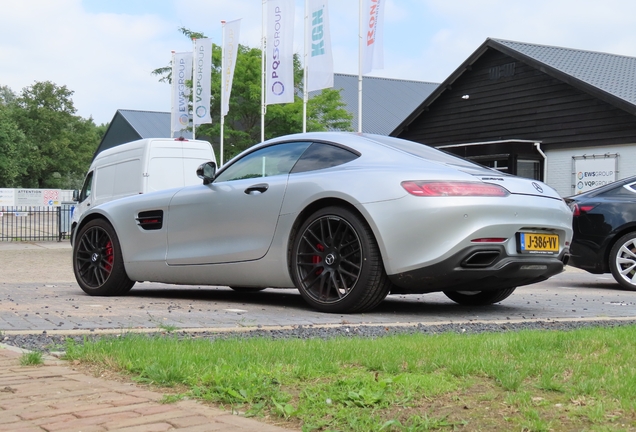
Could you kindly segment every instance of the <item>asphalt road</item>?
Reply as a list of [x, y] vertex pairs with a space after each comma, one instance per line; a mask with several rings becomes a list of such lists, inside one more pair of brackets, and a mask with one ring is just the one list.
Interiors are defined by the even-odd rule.
[[[3, 249], [0, 244], [0, 332], [8, 334], [45, 331], [49, 334], [140, 329], [156, 330], [163, 327], [184, 329], [221, 330], [303, 326], [326, 326], [346, 324], [403, 325], [475, 322], [629, 319], [636, 319], [636, 291], [623, 291], [610, 275], [594, 275], [569, 267], [565, 272], [539, 284], [518, 288], [512, 296], [500, 303], [487, 307], [469, 307], [457, 305], [440, 293], [420, 295], [390, 296], [373, 312], [361, 314], [329, 314], [317, 312], [306, 305], [296, 290], [269, 290], [253, 293], [238, 293], [226, 287], [180, 286], [151, 283], [137, 284], [126, 297], [89, 297], [69, 278], [70, 250], [63, 245], [58, 247], [20, 250], [20, 262], [28, 262], [26, 258], [37, 253], [38, 259], [28, 264], [32, 268], [22, 268], [22, 274], [31, 272], [33, 276], [20, 279], [15, 277], [17, 264], [10, 264], [8, 257], [16, 255]], [[56, 279], [56, 273], [46, 271], [47, 264], [62, 267], [63, 273]]]

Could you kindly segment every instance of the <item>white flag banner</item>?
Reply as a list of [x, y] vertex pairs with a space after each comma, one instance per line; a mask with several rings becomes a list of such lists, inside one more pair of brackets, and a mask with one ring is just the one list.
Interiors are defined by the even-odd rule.
[[266, 49], [266, 90], [265, 105], [294, 102], [293, 50], [294, 16], [294, 0], [267, 0], [267, 26]]
[[194, 70], [193, 93], [193, 125], [198, 125], [212, 122], [210, 114], [211, 80], [212, 44], [212, 40], [208, 38], [195, 39], [194, 47]]
[[362, 29], [361, 29], [363, 41], [362, 60], [362, 74], [366, 74], [370, 72], [374, 69], [383, 69], [383, 21], [385, 4], [384, 0], [362, 0], [364, 4], [362, 11]]
[[173, 57], [172, 72], [172, 95], [171, 132], [179, 132], [189, 126], [189, 97], [190, 91], [186, 84], [186, 80], [192, 80], [192, 72], [193, 52], [184, 52], [182, 53], [174, 53]]
[[238, 54], [240, 25], [240, 19], [228, 22], [224, 26], [223, 42], [222, 71], [222, 94], [221, 115], [224, 116], [229, 112], [229, 103], [233, 80], [234, 72]]
[[313, 91], [333, 87], [334, 83], [334, 78], [333, 57], [331, 45], [328, 5], [327, 0], [308, 0], [308, 13], [310, 24], [307, 29], [308, 34], [305, 36], [309, 42], [308, 45], [309, 49], [307, 63], [308, 61], [307, 87], [307, 91]]

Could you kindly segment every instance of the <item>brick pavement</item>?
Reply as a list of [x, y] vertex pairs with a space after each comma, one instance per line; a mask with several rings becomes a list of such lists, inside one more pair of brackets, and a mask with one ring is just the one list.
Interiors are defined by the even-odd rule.
[[255, 431], [262, 432], [284, 432], [289, 430], [259, 422], [190, 400], [165, 405], [159, 402], [163, 395], [132, 384], [117, 382], [90, 376], [74, 370], [64, 361], [48, 358], [43, 366], [29, 367], [20, 365], [21, 350], [0, 344], [0, 431], [23, 432], [80, 432], [122, 431], [129, 432], [179, 431], [187, 432], [204, 431], [237, 432]]

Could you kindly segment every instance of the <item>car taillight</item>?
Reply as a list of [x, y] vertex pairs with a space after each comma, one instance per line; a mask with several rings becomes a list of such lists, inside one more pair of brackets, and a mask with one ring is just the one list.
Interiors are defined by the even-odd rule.
[[586, 204], [580, 205], [577, 203], [572, 203], [571, 202], [570, 207], [572, 210], [574, 218], [579, 216], [583, 213], [586, 213], [590, 211], [596, 207], [596, 204]]
[[447, 196], [479, 196], [502, 197], [508, 196], [509, 192], [501, 186], [477, 182], [455, 182], [451, 181], [445, 182], [417, 181], [405, 181], [400, 184], [409, 193], [416, 196], [438, 197]]

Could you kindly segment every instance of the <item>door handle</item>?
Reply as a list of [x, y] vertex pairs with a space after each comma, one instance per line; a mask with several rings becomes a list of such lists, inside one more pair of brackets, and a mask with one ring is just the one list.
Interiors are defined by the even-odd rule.
[[260, 184], [257, 184], [249, 187], [244, 190], [245, 194], [250, 194], [263, 193], [267, 191], [270, 185], [263, 183]]

